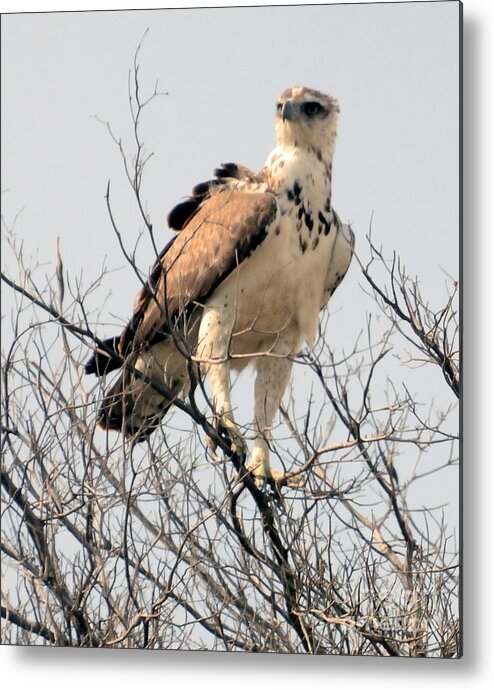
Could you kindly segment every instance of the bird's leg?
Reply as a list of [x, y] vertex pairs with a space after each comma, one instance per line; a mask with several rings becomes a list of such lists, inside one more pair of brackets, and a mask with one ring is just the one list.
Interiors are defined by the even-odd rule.
[[[203, 371], [208, 377], [213, 392], [213, 405], [216, 416], [216, 425], [218, 429], [223, 428], [231, 442], [232, 451], [239, 454], [246, 453], [246, 443], [240, 431], [234, 422], [230, 394], [230, 367], [228, 358], [231, 336], [233, 329], [234, 311], [230, 316], [217, 306], [209, 306], [204, 312], [199, 331], [197, 353]], [[206, 443], [215, 458], [216, 444], [209, 436]]]
[[[231, 447], [232, 451], [240, 455], [245, 453], [247, 449], [246, 443], [243, 436], [234, 421], [233, 413], [230, 396], [230, 385], [229, 366], [228, 361], [216, 364], [209, 364], [208, 369], [208, 376], [213, 392], [213, 402], [215, 411], [217, 416], [218, 428], [224, 427], [231, 442]], [[215, 451], [216, 445], [212, 439], [208, 438], [207, 442], [210, 450]]]
[[271, 357], [267, 355], [258, 359], [257, 368], [257, 375], [255, 383], [255, 417], [257, 432], [250, 463], [248, 467], [256, 479], [256, 483], [262, 484], [270, 480], [278, 484], [287, 484], [291, 486], [299, 486], [298, 482], [293, 479], [286, 480], [285, 474], [271, 469], [269, 461], [269, 444], [271, 437], [271, 429], [274, 418], [279, 408], [283, 394], [288, 383], [292, 366], [292, 361], [288, 359]]

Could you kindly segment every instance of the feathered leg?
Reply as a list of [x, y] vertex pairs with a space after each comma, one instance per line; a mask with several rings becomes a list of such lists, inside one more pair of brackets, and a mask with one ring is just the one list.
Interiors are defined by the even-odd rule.
[[[228, 362], [223, 362], [220, 364], [209, 364], [207, 368], [208, 377], [213, 391], [213, 402], [218, 421], [227, 431], [232, 443], [232, 450], [237, 453], [241, 454], [246, 452], [247, 446], [242, 434], [235, 423], [233, 413], [230, 395], [230, 368]], [[210, 440], [208, 440], [208, 445], [213, 452], [217, 446]]]
[[257, 429], [257, 434], [254, 444], [251, 461], [249, 467], [253, 474], [262, 481], [269, 479], [279, 482], [284, 481], [285, 475], [270, 468], [269, 458], [272, 423], [279, 408], [285, 390], [289, 380], [293, 362], [287, 358], [279, 358], [267, 355], [259, 358], [257, 364], [257, 375], [255, 383], [255, 418]]
[[[226, 429], [232, 442], [232, 451], [239, 453], [246, 453], [246, 443], [234, 420], [230, 394], [230, 366], [228, 358], [233, 324], [226, 321], [224, 312], [216, 308], [208, 308], [203, 317], [199, 332], [197, 354], [203, 373], [207, 375], [212, 389], [214, 410], [219, 424]], [[217, 446], [212, 439], [208, 439], [207, 443], [213, 454]]]

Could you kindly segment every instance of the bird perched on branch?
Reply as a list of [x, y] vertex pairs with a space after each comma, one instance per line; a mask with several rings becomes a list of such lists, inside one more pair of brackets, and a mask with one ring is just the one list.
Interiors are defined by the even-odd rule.
[[[283, 92], [276, 105], [276, 145], [259, 174], [231, 162], [216, 169], [214, 179], [196, 186], [191, 196], [174, 208], [168, 216], [168, 225], [177, 232], [158, 258], [148, 280], [136, 298], [133, 316], [120, 336], [108, 339], [86, 364], [86, 372], [102, 376], [121, 366], [123, 358], [129, 365], [106, 393], [98, 413], [98, 424], [105, 429], [121, 430], [138, 441], [145, 438], [157, 427], [177, 396], [186, 396], [190, 385], [190, 360], [196, 362], [210, 382], [216, 418], [238, 450], [245, 450], [244, 440], [234, 421], [230, 393], [230, 372], [253, 364], [255, 371], [254, 415], [256, 431], [249, 466], [256, 477], [280, 480], [284, 477], [269, 468], [270, 430], [290, 377], [293, 358], [305, 342], [311, 345], [317, 332], [319, 314], [348, 270], [353, 253], [354, 235], [349, 226], [342, 223], [331, 205], [331, 178], [339, 109], [335, 99], [311, 88], [291, 87]], [[166, 386], [171, 396], [166, 398], [149, 383], [150, 378]], [[132, 367], [142, 373], [147, 380], [132, 373]]]

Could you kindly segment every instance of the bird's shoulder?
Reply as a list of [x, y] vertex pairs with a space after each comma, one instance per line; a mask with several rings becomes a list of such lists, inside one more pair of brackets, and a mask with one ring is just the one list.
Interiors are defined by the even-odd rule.
[[[194, 186], [190, 195], [184, 200], [174, 206], [168, 215], [167, 222], [169, 227], [176, 232], [182, 231], [191, 221], [198, 212], [202, 208], [218, 195], [224, 192], [241, 191], [247, 194], [268, 193], [272, 191], [266, 175], [263, 171], [256, 173], [245, 166], [231, 162], [222, 164], [214, 170], [214, 176], [210, 179], [199, 183]], [[237, 201], [239, 197], [237, 195], [234, 200]], [[225, 197], [221, 198], [225, 201]]]

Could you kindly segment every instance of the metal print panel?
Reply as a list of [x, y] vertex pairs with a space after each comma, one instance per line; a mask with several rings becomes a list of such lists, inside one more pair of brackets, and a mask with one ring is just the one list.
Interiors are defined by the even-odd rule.
[[2, 20], [2, 361], [2, 644], [139, 649], [455, 658], [460, 656], [459, 242], [460, 232], [460, 2], [437, 2], [3, 15]]

